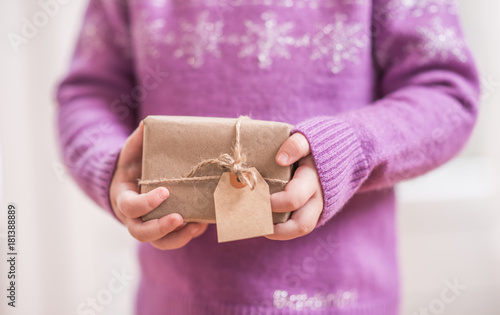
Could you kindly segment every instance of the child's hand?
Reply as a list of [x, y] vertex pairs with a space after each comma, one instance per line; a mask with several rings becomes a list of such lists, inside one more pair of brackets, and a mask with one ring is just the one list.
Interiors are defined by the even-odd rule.
[[207, 229], [207, 224], [197, 223], [191, 223], [185, 224], [181, 215], [174, 213], [161, 218], [143, 222], [140, 217], [148, 213], [154, 209], [169, 196], [169, 192], [166, 188], [162, 187], [157, 188], [145, 194], [140, 194], [137, 180], [141, 177], [142, 167], [143, 129], [142, 121], [139, 126], [130, 136], [127, 140], [120, 154], [112, 181], [110, 187], [110, 198], [112, 207], [115, 214], [124, 224], [128, 228], [129, 232], [133, 237], [142, 242], [149, 242], [155, 247], [159, 249], [174, 249], [179, 248], [185, 245], [192, 239], [202, 234]]
[[291, 217], [287, 222], [278, 224], [274, 226], [274, 234], [265, 237], [275, 240], [288, 240], [303, 236], [311, 232], [316, 226], [323, 209], [323, 202], [322, 189], [319, 178], [311, 152], [309, 144], [305, 136], [299, 133], [295, 133], [284, 142], [277, 154], [276, 161], [283, 166], [288, 166], [299, 161], [299, 166], [295, 172], [292, 180], [286, 185], [285, 190], [271, 195], [271, 204], [273, 212], [283, 212], [294, 211]]

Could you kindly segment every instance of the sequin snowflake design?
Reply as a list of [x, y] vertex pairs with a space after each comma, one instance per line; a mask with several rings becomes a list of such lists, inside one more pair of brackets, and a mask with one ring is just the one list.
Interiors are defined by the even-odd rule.
[[332, 73], [336, 74], [342, 71], [345, 67], [347, 63], [357, 63], [360, 61], [359, 54], [368, 44], [368, 35], [363, 33], [363, 28], [362, 24], [348, 24], [346, 15], [337, 14], [335, 18], [335, 22], [331, 23], [319, 28], [319, 32], [312, 38], [313, 53], [311, 55], [311, 60], [320, 60], [324, 59], [328, 60], [327, 65]]
[[[218, 20], [213, 22], [209, 20], [209, 11], [203, 11], [197, 16], [196, 24], [192, 24], [184, 20], [180, 24], [180, 34], [178, 39], [178, 44], [179, 48], [173, 53], [176, 58], [186, 58], [188, 64], [194, 68], [198, 68], [204, 63], [205, 55], [209, 54], [215, 57], [220, 57], [220, 51], [219, 46], [223, 32], [223, 20]], [[167, 38], [167, 43], [175, 41], [172, 34], [171, 38]]]
[[467, 57], [465, 53], [465, 49], [466, 45], [463, 39], [457, 34], [457, 30], [452, 27], [448, 27], [444, 26], [439, 18], [434, 18], [430, 26], [417, 26], [416, 31], [421, 40], [417, 43], [412, 44], [408, 46], [408, 50], [410, 53], [415, 51], [422, 56], [420, 60], [421, 63], [425, 63], [431, 60], [447, 61], [451, 59], [455, 59], [463, 63], [467, 61]]
[[275, 290], [273, 296], [273, 306], [279, 309], [284, 309], [286, 308], [299, 311], [307, 309], [314, 310], [334, 307], [341, 308], [357, 303], [357, 291], [340, 291], [328, 294], [321, 294], [319, 293], [309, 297], [307, 294], [291, 294], [284, 290]]
[[160, 58], [162, 47], [169, 46], [173, 48], [173, 58], [181, 59], [194, 68], [199, 68], [204, 64], [208, 55], [217, 58], [221, 58], [221, 45], [233, 46], [238, 49], [238, 58], [254, 58], [261, 69], [269, 68], [276, 59], [291, 59], [293, 53], [301, 49], [308, 49], [301, 53], [309, 53], [311, 60], [322, 62], [334, 73], [340, 73], [348, 63], [359, 63], [361, 52], [367, 47], [368, 37], [365, 33], [361, 24], [349, 24], [347, 16], [339, 15], [335, 17], [334, 23], [316, 26], [317, 31], [295, 34], [295, 23], [291, 21], [280, 22], [275, 12], [267, 11], [261, 14], [260, 19], [241, 21], [245, 27], [243, 34], [233, 33], [226, 34], [223, 29], [224, 23], [221, 17], [211, 17], [209, 11], [205, 10], [198, 15], [194, 24], [184, 20], [180, 21], [178, 29], [167, 32], [166, 22], [162, 19], [151, 18], [148, 12], [139, 13], [137, 20], [138, 25], [134, 30], [134, 39], [139, 45], [140, 58]]
[[302, 46], [308, 42], [307, 36], [302, 39], [296, 39], [288, 34], [295, 27], [293, 22], [278, 23], [275, 14], [271, 12], [265, 12], [261, 15], [262, 21], [256, 22], [249, 20], [244, 21], [247, 30], [246, 34], [240, 37], [239, 41], [242, 47], [238, 55], [241, 58], [252, 56], [256, 57], [259, 63], [259, 68], [266, 68], [271, 65], [275, 57], [287, 59], [291, 58], [290, 47], [295, 46], [295, 47]]
[[161, 36], [162, 33], [165, 26], [165, 21], [162, 19], [150, 19], [148, 11], [145, 11], [140, 13], [137, 20], [138, 26], [134, 30], [134, 37], [136, 41], [140, 44], [141, 49], [139, 50], [142, 54], [141, 58], [151, 58], [155, 59], [159, 58], [161, 54], [159, 48], [158, 44], [168, 44], [173, 42], [173, 33], [170, 33], [165, 36]]
[[390, 14], [391, 18], [397, 18], [402, 19], [406, 18], [409, 14], [414, 17], [420, 17], [426, 14], [433, 14], [441, 12], [446, 12], [450, 14], [458, 14], [459, 10], [459, 2], [456, 0], [394, 0], [389, 2], [386, 9]]
[[459, 7], [458, 1], [454, 0], [401, 0], [402, 5], [410, 10], [411, 14], [416, 17], [421, 16], [426, 13], [436, 13], [443, 9], [447, 10], [448, 13], [457, 14]]
[[[320, 7], [331, 8], [339, 5], [340, 4], [367, 4], [369, 0], [173, 0], [176, 6], [191, 7], [206, 6], [229, 7], [254, 6], [265, 6], [286, 7], [307, 8], [316, 9]], [[166, 1], [164, 0], [152, 0], [155, 1]]]

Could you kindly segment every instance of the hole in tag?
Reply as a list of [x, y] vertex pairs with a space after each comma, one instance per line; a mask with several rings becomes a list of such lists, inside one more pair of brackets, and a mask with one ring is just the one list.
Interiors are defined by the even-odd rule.
[[230, 180], [230, 184], [235, 188], [240, 189], [245, 187], [246, 185], [245, 183], [240, 181], [236, 175], [232, 173], [229, 174]]

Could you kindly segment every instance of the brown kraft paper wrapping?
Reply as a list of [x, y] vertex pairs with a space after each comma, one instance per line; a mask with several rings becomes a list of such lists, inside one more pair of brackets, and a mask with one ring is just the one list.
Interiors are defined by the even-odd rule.
[[[142, 180], [171, 179], [181, 178], [200, 162], [209, 159], [216, 158], [223, 153], [234, 155], [232, 150], [235, 138], [235, 127], [236, 119], [226, 118], [171, 116], [149, 116], [144, 119], [144, 137], [142, 167]], [[289, 136], [293, 126], [283, 123], [246, 119], [241, 122], [240, 132], [240, 140], [242, 152], [246, 157], [246, 164], [250, 167], [255, 167], [264, 178], [287, 181], [291, 179], [292, 168], [279, 166], [275, 161], [275, 157], [282, 144]], [[173, 213], [180, 213], [186, 222], [198, 222], [215, 223], [214, 192], [219, 180], [207, 180], [165, 183], [141, 184], [141, 193], [146, 193], [160, 186], [168, 188], [170, 195], [163, 203], [154, 210], [142, 217], [143, 221], [154, 219]], [[221, 175], [224, 171], [213, 165], [206, 165], [196, 173], [196, 177]], [[273, 213], [273, 220], [274, 224], [285, 222], [290, 217], [290, 213]], [[283, 190], [285, 185], [278, 183], [268, 182], [270, 194]]]

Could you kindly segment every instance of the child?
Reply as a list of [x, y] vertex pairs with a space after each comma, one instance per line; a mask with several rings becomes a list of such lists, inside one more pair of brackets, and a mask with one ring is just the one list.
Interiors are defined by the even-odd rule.
[[[418, 176], [446, 162], [462, 148], [472, 129], [477, 116], [478, 80], [474, 63], [460, 32], [456, 2], [452, 0], [144, 0], [91, 0], [70, 69], [58, 91], [58, 127], [65, 160], [77, 182], [88, 195], [125, 225], [132, 236], [141, 241], [139, 253], [142, 274], [136, 302], [136, 314], [287, 314], [300, 310], [308, 314], [398, 314], [398, 269], [396, 250], [394, 184]], [[145, 223], [139, 219], [169, 197], [168, 189], [160, 188], [140, 195], [136, 180], [141, 176], [142, 119], [149, 115], [173, 115], [228, 117], [249, 115], [254, 118], [295, 124], [294, 134], [285, 142], [275, 158], [280, 165], [300, 165], [284, 191], [271, 195], [273, 212], [294, 211], [291, 221], [276, 225], [272, 236], [218, 244], [214, 225], [184, 222], [178, 213]]]

